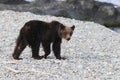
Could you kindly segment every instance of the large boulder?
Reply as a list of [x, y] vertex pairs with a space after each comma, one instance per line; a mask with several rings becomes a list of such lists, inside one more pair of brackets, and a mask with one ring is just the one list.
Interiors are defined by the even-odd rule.
[[117, 8], [118, 14], [117, 13], [118, 17], [117, 15], [117, 21], [120, 21], [120, 7]]
[[117, 14], [116, 16], [117, 12], [116, 10], [113, 6], [109, 5], [102, 5], [104, 6], [100, 6], [96, 12], [94, 17], [94, 21], [97, 21], [99, 23], [110, 22], [114, 22], [116, 20]]

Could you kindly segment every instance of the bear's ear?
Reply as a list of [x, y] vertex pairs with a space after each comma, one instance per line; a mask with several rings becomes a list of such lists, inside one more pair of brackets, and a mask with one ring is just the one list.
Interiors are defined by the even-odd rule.
[[58, 26], [62, 29], [65, 29], [65, 26], [61, 24]]
[[75, 28], [74, 24], [71, 28], [73, 31]]

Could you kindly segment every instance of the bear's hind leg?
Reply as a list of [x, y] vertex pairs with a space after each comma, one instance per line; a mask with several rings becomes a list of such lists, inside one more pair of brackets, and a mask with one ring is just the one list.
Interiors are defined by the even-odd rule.
[[12, 55], [14, 59], [19, 60], [21, 60], [23, 58], [19, 58], [19, 57], [21, 53], [25, 48], [27, 45], [24, 41], [21, 40], [18, 44], [17, 42], [14, 52], [13, 55]]
[[47, 59], [47, 57], [50, 53], [51, 52], [50, 47], [50, 42], [46, 41], [43, 41], [42, 44], [43, 48], [45, 53], [44, 58]]

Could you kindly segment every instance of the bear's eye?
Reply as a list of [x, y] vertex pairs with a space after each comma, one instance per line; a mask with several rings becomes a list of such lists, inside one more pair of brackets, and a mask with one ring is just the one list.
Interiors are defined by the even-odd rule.
[[74, 34], [72, 33], [71, 31], [70, 35]]

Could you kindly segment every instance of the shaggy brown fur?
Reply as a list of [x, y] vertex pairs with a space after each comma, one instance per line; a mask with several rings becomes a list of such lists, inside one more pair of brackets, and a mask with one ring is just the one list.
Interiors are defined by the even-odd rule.
[[[64, 26], [64, 25], [57, 21], [53, 21], [49, 23], [41, 21], [36, 20], [32, 20], [32, 21], [27, 22], [22, 28], [20, 31], [20, 33], [16, 42], [16, 46], [13, 54], [13, 58], [18, 60], [22, 58], [19, 58], [20, 55], [27, 45], [29, 45], [31, 47], [32, 53], [32, 57], [35, 59], [47, 58], [47, 57], [50, 53], [51, 52], [50, 47], [51, 43], [53, 43], [52, 46], [53, 51], [56, 58], [58, 59], [62, 59], [60, 55], [61, 45], [61, 39], [63, 38], [67, 40], [70, 40], [70, 38], [72, 34], [75, 27], [76, 26], [68, 27]], [[45, 55], [43, 56], [39, 56], [39, 50], [40, 44], [41, 42], [45, 53]]]

